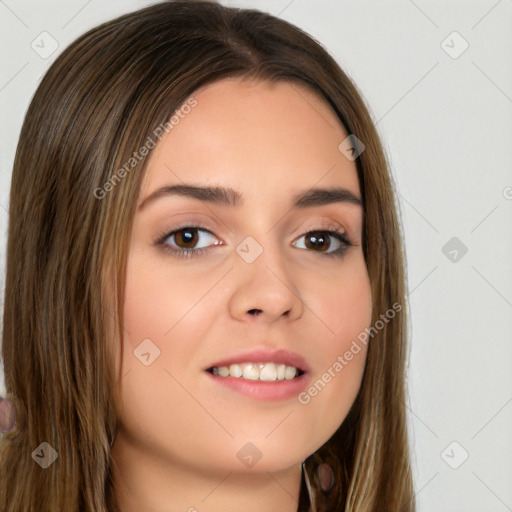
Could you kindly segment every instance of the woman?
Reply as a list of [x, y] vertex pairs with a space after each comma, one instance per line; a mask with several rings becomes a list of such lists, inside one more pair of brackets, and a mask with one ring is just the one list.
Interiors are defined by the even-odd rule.
[[6, 390], [16, 406], [17, 427], [0, 441], [0, 510], [5, 511], [247, 510], [414, 511], [414, 501], [406, 431], [404, 376], [406, 356], [405, 281], [401, 239], [392, 187], [381, 145], [362, 98], [335, 62], [315, 41], [292, 25], [262, 12], [229, 8], [207, 2], [168, 2], [133, 12], [93, 29], [69, 46], [47, 72], [28, 110], [18, 145], [11, 186], [3, 344]]

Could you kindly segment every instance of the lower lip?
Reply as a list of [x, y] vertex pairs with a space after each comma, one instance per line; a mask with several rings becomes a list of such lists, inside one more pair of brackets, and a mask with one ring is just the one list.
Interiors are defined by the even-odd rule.
[[276, 401], [289, 399], [296, 396], [305, 389], [309, 380], [309, 376], [305, 373], [291, 380], [273, 381], [259, 381], [233, 377], [222, 377], [206, 372], [209, 377], [215, 382], [239, 393], [254, 399], [270, 401]]

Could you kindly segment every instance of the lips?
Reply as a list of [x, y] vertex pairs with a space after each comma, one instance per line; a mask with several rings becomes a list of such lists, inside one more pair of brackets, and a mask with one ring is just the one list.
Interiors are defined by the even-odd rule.
[[282, 364], [295, 367], [301, 373], [308, 373], [311, 371], [305, 359], [297, 353], [282, 349], [278, 350], [260, 349], [249, 350], [251, 351], [238, 352], [224, 359], [219, 360], [205, 368], [206, 371], [210, 371], [214, 368], [224, 367], [228, 367], [233, 364], [256, 363], [269, 363]]

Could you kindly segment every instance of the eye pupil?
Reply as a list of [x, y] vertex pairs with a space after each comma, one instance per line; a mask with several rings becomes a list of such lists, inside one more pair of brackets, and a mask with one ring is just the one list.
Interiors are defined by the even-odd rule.
[[185, 244], [185, 248], [189, 248], [187, 244], [194, 246], [197, 242], [198, 237], [196, 228], [185, 228], [176, 232], [175, 239], [176, 239], [176, 243], [179, 247], [183, 247], [180, 243], [180, 239]]
[[314, 232], [310, 232], [306, 238], [306, 244], [305, 242], [306, 247], [316, 249], [320, 248], [320, 249], [324, 248], [327, 249], [329, 245], [329, 242], [326, 236], [320, 231], [316, 231]]

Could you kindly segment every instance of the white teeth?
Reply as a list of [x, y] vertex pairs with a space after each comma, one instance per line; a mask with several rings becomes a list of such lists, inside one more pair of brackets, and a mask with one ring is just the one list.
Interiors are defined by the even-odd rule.
[[296, 367], [286, 366], [285, 371], [285, 379], [290, 380], [294, 378], [296, 374]]
[[230, 374], [230, 372], [228, 368], [226, 367], [219, 367], [218, 370], [218, 374], [223, 377], [228, 377]]
[[228, 367], [225, 366], [213, 368], [213, 373], [222, 377], [231, 377], [242, 378], [250, 380], [272, 381], [281, 380], [292, 380], [297, 376], [298, 372], [297, 368], [292, 366], [287, 366], [283, 364], [267, 363], [244, 363], [240, 364], [233, 364]]
[[267, 363], [260, 371], [259, 379], [263, 381], [275, 381], [277, 377], [277, 372], [276, 367], [274, 363]]
[[232, 364], [229, 368], [229, 374], [234, 377], [241, 377], [243, 373], [242, 369], [241, 368], [238, 364]]
[[257, 366], [252, 364], [247, 364], [243, 370], [243, 378], [251, 380], [259, 380], [259, 376], [260, 374], [259, 370]]

